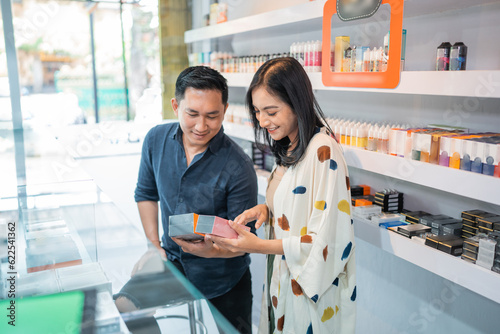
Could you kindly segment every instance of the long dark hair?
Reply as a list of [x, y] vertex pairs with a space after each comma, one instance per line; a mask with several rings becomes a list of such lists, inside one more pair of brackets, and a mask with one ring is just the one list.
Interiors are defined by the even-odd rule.
[[[266, 142], [276, 159], [276, 163], [286, 167], [295, 166], [303, 157], [309, 143], [311, 139], [319, 128], [326, 126], [329, 132], [333, 133], [327, 123], [324, 115], [313, 93], [312, 86], [308, 76], [301, 64], [293, 58], [289, 57], [272, 59], [263, 64], [255, 74], [246, 95], [246, 104], [252, 120], [254, 128], [256, 143], [259, 149], [265, 150]], [[252, 96], [254, 90], [261, 87], [266, 89], [269, 93], [278, 98], [289, 106], [293, 112], [297, 116], [298, 126], [298, 134], [295, 147], [289, 154], [288, 151], [290, 140], [286, 137], [278, 141], [273, 140], [269, 134], [265, 129], [261, 128], [256, 116]], [[260, 138], [264, 139], [265, 143], [260, 142]]]

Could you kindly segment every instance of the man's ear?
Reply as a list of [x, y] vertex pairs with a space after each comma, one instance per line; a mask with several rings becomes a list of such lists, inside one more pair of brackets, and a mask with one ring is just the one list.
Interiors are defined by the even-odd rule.
[[172, 98], [171, 101], [172, 108], [176, 116], [177, 118], [178, 116], [178, 109], [179, 105], [177, 100], [175, 99], [177, 98]]

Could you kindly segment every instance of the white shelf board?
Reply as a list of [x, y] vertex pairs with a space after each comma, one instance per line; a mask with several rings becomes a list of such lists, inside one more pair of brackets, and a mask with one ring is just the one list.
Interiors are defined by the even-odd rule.
[[[190, 30], [185, 32], [184, 39], [185, 43], [191, 43], [208, 39], [228, 37], [237, 34], [256, 32], [265, 29], [267, 35], [293, 34], [308, 31], [322, 30], [323, 8], [327, 0], [318, 0], [293, 6], [249, 16], [214, 25]], [[418, 1], [405, 1], [404, 17], [411, 17], [425, 15], [483, 5], [496, 2], [495, 0], [443, 0], [439, 1], [431, 0], [420, 0]], [[358, 21], [346, 22], [346, 24], [358, 24]]]
[[500, 303], [500, 274], [491, 271], [474, 264], [469, 263], [459, 257], [452, 256], [443, 252], [379, 227], [367, 221], [359, 219], [354, 219], [354, 228], [356, 237], [373, 245], [389, 253], [416, 265], [435, 274], [464, 287], [497, 303]]
[[[426, 95], [449, 96], [463, 96], [483, 98], [500, 98], [500, 86], [494, 83], [500, 82], [500, 70], [490, 70], [474, 71], [450, 71], [446, 72], [430, 71], [403, 71], [401, 74], [401, 80], [399, 86], [394, 89], [360, 88], [342, 87], [328, 87], [323, 85], [321, 73], [308, 73], [314, 90], [345, 91], [382, 93], [403, 94]], [[227, 78], [229, 87], [248, 87], [253, 77], [254, 73], [222, 73]]]
[[[185, 43], [190, 43], [207, 39], [224, 37], [264, 29], [273, 29], [272, 33], [286, 32], [291, 33], [289, 24], [293, 24], [296, 31], [304, 31], [304, 25], [307, 21], [314, 20], [315, 22], [314, 26], [317, 30], [321, 30], [321, 26], [324, 5], [327, 0], [317, 0], [319, 1], [310, 2], [277, 10], [249, 16], [214, 25], [186, 31], [184, 37]], [[266, 31], [266, 34], [270, 32]]]
[[344, 150], [344, 155], [348, 166], [379, 174], [451, 193], [489, 203], [496, 205], [500, 205], [500, 179], [490, 176], [422, 162], [370, 151], [343, 146]]

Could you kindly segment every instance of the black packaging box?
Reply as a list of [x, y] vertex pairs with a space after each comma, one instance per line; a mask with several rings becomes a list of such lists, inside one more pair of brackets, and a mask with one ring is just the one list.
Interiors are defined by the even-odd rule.
[[472, 237], [465, 240], [464, 241], [464, 248], [469, 250], [477, 254], [477, 253], [479, 249], [479, 238], [477, 237]]
[[461, 258], [464, 260], [473, 264], [477, 263], [476, 262], [476, 260], [467, 256], [463, 254], [462, 253]]
[[455, 235], [460, 236], [462, 232], [462, 223], [456, 223], [454, 224], [444, 225], [442, 230], [444, 235]]
[[478, 224], [476, 220], [472, 220], [464, 218], [462, 220], [463, 224], [466, 224], [472, 227], [476, 227], [477, 229], [478, 225]]
[[490, 214], [488, 212], [481, 210], [477, 210], [477, 209], [475, 210], [470, 210], [464, 211], [461, 213], [461, 217], [464, 218], [472, 220], [474, 220], [478, 217], [483, 216], [486, 214]]
[[478, 233], [482, 233], [489, 234], [487, 233], [493, 232], [493, 230], [485, 227], [479, 226], [478, 229]]
[[446, 225], [454, 224], [462, 222], [460, 220], [452, 218], [448, 219], [436, 220], [432, 221], [431, 226], [433, 228], [437, 228], [441, 230], [442, 230], [443, 226]]
[[463, 229], [462, 227], [462, 237], [465, 239], [467, 239], [475, 236], [476, 234], [471, 233], [464, 230]]
[[402, 214], [406, 216], [406, 221], [411, 223], [415, 224], [419, 223], [420, 218], [426, 216], [430, 216], [430, 214], [426, 212], [422, 211], [410, 211], [412, 212], [407, 212]]
[[463, 244], [464, 240], [460, 237], [452, 236], [456, 238], [454, 239], [439, 242], [438, 249], [444, 252], [454, 256], [458, 256], [462, 254]]
[[462, 254], [472, 259], [477, 260], [477, 252], [474, 252], [464, 246], [467, 244], [464, 242], [464, 245]]
[[472, 227], [465, 223], [464, 223], [462, 227], [462, 231], [464, 231], [474, 235], [477, 234], [478, 230], [478, 228]]
[[410, 225], [400, 226], [398, 228], [398, 233], [399, 233], [409, 238], [418, 235], [422, 233], [430, 232], [431, 228], [427, 226], [420, 224], [414, 224]]
[[431, 233], [434, 235], [443, 235], [443, 234], [440, 230], [439, 228], [431, 228]]
[[452, 217], [445, 215], [439, 214], [441, 215], [432, 215], [424, 216], [420, 217], [419, 222], [419, 223], [427, 226], [431, 226], [432, 221], [436, 220], [451, 219]]
[[453, 235], [449, 235], [443, 236], [445, 235], [441, 236], [429, 236], [426, 238], [425, 245], [429, 246], [433, 248], [438, 248], [439, 243], [446, 241], [457, 240], [455, 239], [459, 239], [463, 240], [461, 238]]
[[352, 186], [351, 187], [351, 197], [354, 196], [363, 196], [364, 194], [364, 188], [359, 186], [354, 186], [356, 185]]
[[478, 225], [481, 226], [494, 230], [500, 230], [500, 216], [496, 215], [498, 216], [486, 217], [482, 217], [477, 219]]

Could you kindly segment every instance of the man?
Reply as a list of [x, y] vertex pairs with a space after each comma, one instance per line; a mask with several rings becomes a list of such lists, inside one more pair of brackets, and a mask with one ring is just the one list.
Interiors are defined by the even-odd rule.
[[[213, 215], [232, 220], [243, 211], [256, 205], [257, 195], [257, 182], [251, 159], [231, 140], [223, 132], [222, 123], [227, 106], [228, 90], [225, 78], [218, 72], [207, 67], [199, 66], [185, 69], [177, 79], [175, 97], [170, 101], [179, 122], [160, 125], [150, 130], [144, 142], [138, 180], [135, 197], [146, 236], [212, 303], [241, 333], [251, 333], [251, 309], [252, 305], [251, 278], [249, 270], [250, 259], [248, 254], [231, 252], [217, 248], [211, 241], [190, 242], [168, 237], [168, 222], [171, 215], [190, 213]], [[161, 209], [164, 234], [160, 242], [158, 231], [158, 200]]]

